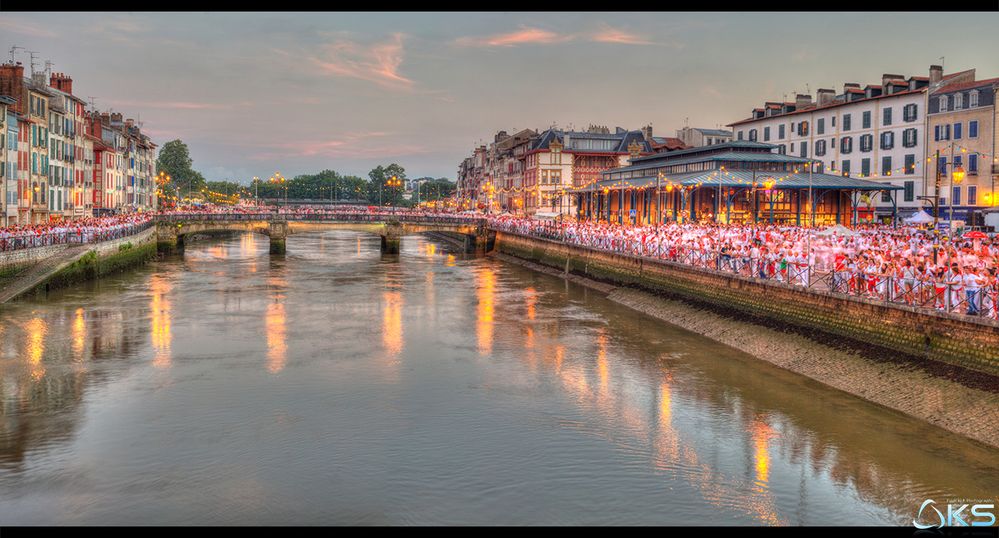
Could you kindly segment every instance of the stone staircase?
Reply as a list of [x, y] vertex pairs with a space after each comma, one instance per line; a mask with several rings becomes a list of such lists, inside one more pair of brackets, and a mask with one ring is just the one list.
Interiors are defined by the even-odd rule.
[[84, 244], [69, 246], [64, 250], [41, 261], [22, 272], [0, 287], [0, 304], [5, 303], [31, 290], [52, 275], [74, 262], [89, 251], [92, 245]]

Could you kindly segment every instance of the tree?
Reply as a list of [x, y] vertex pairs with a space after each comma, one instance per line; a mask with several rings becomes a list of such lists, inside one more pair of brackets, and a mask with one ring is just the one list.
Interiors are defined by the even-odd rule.
[[171, 176], [171, 181], [165, 185], [165, 191], [174, 191], [179, 192], [181, 197], [186, 196], [189, 192], [193, 193], [198, 192], [204, 187], [205, 183], [203, 176], [192, 168], [193, 162], [190, 156], [188, 146], [178, 139], [166, 143], [161, 147], [156, 164], [158, 172], [162, 171]]
[[380, 165], [370, 171], [369, 176], [371, 182], [368, 186], [368, 198], [371, 203], [378, 204], [380, 199], [382, 204], [389, 204], [397, 206], [403, 205], [403, 187], [390, 187], [386, 184], [389, 179], [394, 176], [404, 184], [406, 177], [404, 168], [396, 163], [392, 163], [386, 167]]

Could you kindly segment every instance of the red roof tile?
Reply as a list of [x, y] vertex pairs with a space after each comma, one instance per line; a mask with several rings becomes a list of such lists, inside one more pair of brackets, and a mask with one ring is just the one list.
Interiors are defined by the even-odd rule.
[[[820, 106], [812, 106], [781, 114], [773, 117], [784, 117], [806, 112], [811, 112], [856, 103], [869, 101], [879, 99], [890, 98], [917, 93], [925, 92], [927, 88], [918, 88], [913, 90], [908, 90], [896, 92], [892, 94], [884, 94], [862, 99], [858, 99], [853, 101], [838, 101]], [[733, 126], [760, 120], [765, 118], [754, 118], [741, 120], [725, 125]], [[858, 92], [863, 93], [861, 90], [847, 89], [848, 92]]]
[[982, 86], [995, 85], [999, 82], [999, 78], [993, 78], [977, 81], [972, 81], [947, 85], [939, 88], [933, 92], [934, 94], [955, 91]]

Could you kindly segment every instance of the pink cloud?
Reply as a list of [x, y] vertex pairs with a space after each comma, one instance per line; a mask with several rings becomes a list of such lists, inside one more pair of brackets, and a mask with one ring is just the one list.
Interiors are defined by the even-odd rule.
[[606, 27], [591, 37], [593, 41], [608, 43], [628, 44], [637, 45], [654, 45], [655, 43], [636, 35], [617, 29]]
[[[209, 110], [214, 109], [218, 110], [232, 108], [229, 104], [210, 103], [194, 102], [155, 102], [129, 101], [111, 100], [115, 105], [122, 106], [152, 108], [157, 108], [181, 110]], [[247, 106], [248, 104], [240, 104], [243, 106]]]
[[394, 89], [410, 89], [415, 83], [398, 72], [403, 60], [402, 34], [397, 33], [387, 42], [367, 47], [346, 39], [338, 40], [326, 46], [323, 56], [309, 59], [328, 75], [356, 78], [372, 82], [384, 87]]
[[574, 39], [572, 35], [562, 35], [549, 31], [537, 28], [523, 27], [520, 30], [508, 33], [501, 34], [497, 34], [480, 38], [472, 37], [464, 37], [456, 40], [456, 44], [464, 46], [502, 46], [509, 47], [524, 44], [536, 43], [547, 44], [563, 42]]

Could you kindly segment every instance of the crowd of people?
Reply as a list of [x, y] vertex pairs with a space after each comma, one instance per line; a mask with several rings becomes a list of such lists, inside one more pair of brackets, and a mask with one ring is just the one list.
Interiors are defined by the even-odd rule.
[[58, 221], [46, 223], [0, 226], [0, 251], [7, 251], [62, 244], [90, 243], [120, 238], [139, 231], [153, 219], [151, 213], [134, 213], [134, 214], [100, 217], [93, 217], [68, 221]]
[[[492, 228], [638, 256], [645, 256], [804, 287], [864, 296], [885, 301], [999, 318], [999, 238], [983, 235], [951, 238], [913, 227], [860, 226], [850, 230], [843, 227], [820, 230], [788, 225], [730, 225], [668, 222], [657, 226], [628, 226], [605, 222], [540, 220], [507, 215], [489, 217]], [[90, 218], [64, 222], [18, 225], [0, 228], [0, 251], [69, 243], [88, 243], [118, 238], [138, 231], [158, 215], [221, 214], [321, 216], [328, 215], [382, 216], [386, 214], [431, 217], [455, 217], [455, 213], [434, 210], [351, 205], [337, 206], [205, 206], [166, 211]]]
[[658, 226], [626, 226], [605, 223], [539, 220], [509, 216], [493, 218], [493, 226], [498, 229], [639, 256], [645, 256], [806, 287], [863, 296], [892, 302], [997, 318], [999, 305], [999, 282], [996, 277], [999, 264], [999, 238], [950, 238], [912, 227], [865, 226], [853, 229], [837, 228], [825, 231], [785, 225], [729, 225], [686, 223], [671, 223]]

